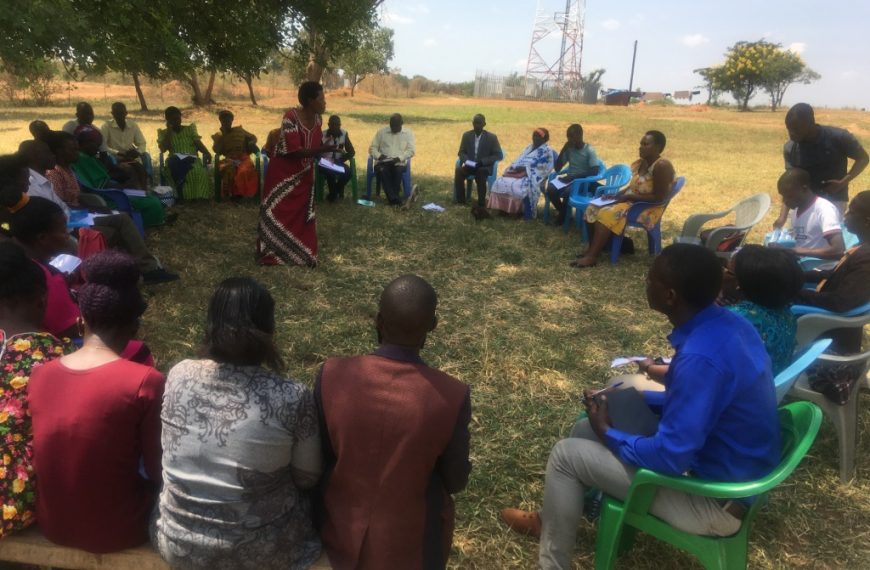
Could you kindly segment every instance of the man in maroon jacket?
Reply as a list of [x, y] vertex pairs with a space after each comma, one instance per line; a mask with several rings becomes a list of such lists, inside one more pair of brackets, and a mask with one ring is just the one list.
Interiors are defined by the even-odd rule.
[[470, 389], [462, 382], [426, 365], [419, 355], [428, 335], [436, 326], [437, 295], [429, 283], [417, 276], [404, 275], [388, 284], [381, 296], [376, 324], [380, 346], [374, 353], [358, 357], [329, 359], [322, 368], [315, 383], [315, 397], [319, 410], [326, 468], [321, 487], [323, 514], [322, 539], [334, 569], [444, 569], [452, 540], [454, 513], [451, 495], [465, 488], [471, 468], [469, 456]]

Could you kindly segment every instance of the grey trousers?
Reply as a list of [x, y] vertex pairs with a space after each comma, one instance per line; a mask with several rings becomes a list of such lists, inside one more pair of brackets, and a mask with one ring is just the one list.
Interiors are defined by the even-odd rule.
[[[570, 438], [559, 441], [552, 450], [547, 464], [543, 507], [540, 513], [542, 525], [539, 553], [540, 568], [567, 570], [571, 569], [577, 529], [583, 514], [584, 493], [588, 487], [596, 488], [608, 495], [622, 500], [626, 496], [636, 469], [623, 463], [604, 445], [600, 442], [585, 418], [574, 426]], [[728, 513], [713, 499], [691, 495], [666, 489], [660, 489], [650, 508], [651, 513], [683, 531], [710, 536], [730, 536], [739, 530], [741, 521]]]
[[155, 270], [161, 267], [159, 262], [149, 251], [138, 229], [128, 214], [117, 214], [115, 215], [101, 216], [94, 218], [94, 229], [98, 231], [104, 236], [109, 247], [121, 249], [129, 253], [137, 260], [140, 272], [145, 273]]

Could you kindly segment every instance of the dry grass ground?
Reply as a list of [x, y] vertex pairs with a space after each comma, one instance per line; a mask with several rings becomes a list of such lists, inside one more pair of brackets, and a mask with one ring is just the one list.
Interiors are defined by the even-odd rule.
[[[375, 344], [373, 321], [378, 293], [387, 280], [410, 271], [430, 279], [440, 293], [439, 324], [425, 351], [426, 361], [470, 383], [473, 397], [472, 450], [474, 469], [468, 489], [457, 497], [458, 518], [451, 567], [493, 569], [534, 567], [537, 543], [511, 534], [497, 520], [497, 510], [505, 506], [538, 507], [549, 449], [569, 428], [579, 408], [582, 388], [604, 384], [611, 356], [666, 353], [667, 322], [647, 308], [642, 287], [650, 259], [643, 253], [581, 272], [566, 265], [580, 247], [577, 233], [500, 218], [476, 224], [466, 209], [450, 206], [444, 214], [357, 207], [348, 202], [318, 207], [321, 265], [317, 270], [258, 267], [252, 262], [257, 213], [255, 204], [183, 205], [177, 225], [151, 233], [148, 243], [167, 266], [182, 273], [180, 283], [147, 289], [150, 305], [142, 331], [165, 371], [180, 359], [194, 354], [201, 336], [206, 302], [216, 282], [232, 275], [251, 275], [269, 286], [278, 304], [278, 338], [293, 377], [308, 383], [324, 358], [366, 352]], [[589, 140], [608, 164], [633, 161], [642, 132], [655, 127], [670, 138], [665, 153], [688, 182], [664, 218], [665, 241], [669, 243], [689, 213], [717, 210], [759, 190], [775, 194], [775, 182], [782, 169], [783, 114], [668, 107], [622, 108], [459, 99], [389, 100], [328, 96], [329, 111], [340, 113], [360, 154], [391, 112], [402, 112], [418, 140], [413, 177], [426, 191], [425, 200], [449, 205], [452, 167], [459, 138], [475, 112], [484, 112], [511, 160], [526, 145], [535, 126], [549, 127], [554, 145], [561, 145], [567, 124], [582, 122]], [[760, 516], [749, 547], [751, 568], [870, 568], [870, 482], [870, 418], [862, 412], [857, 479], [849, 486], [838, 485], [834, 430], [826, 423], [815, 446], [794, 477], [773, 493], [770, 507]], [[0, 109], [0, 152], [13, 151], [31, 119], [41, 118], [57, 129], [73, 114], [67, 107]], [[644, 537], [623, 564], [627, 568], [693, 568], [695, 560]], [[239, 123], [261, 137], [278, 124], [283, 109], [293, 101], [282, 98], [264, 101], [258, 110], [242, 104], [231, 105]], [[821, 111], [819, 122], [847, 127], [870, 147], [870, 117], [860, 112]], [[591, 568], [596, 529], [585, 525], [579, 532], [576, 565]], [[184, 112], [205, 135], [218, 128], [214, 110]], [[133, 113], [152, 142], [162, 115]], [[107, 115], [111, 99], [101, 100], [101, 85], [94, 88], [98, 122]], [[866, 174], [853, 185], [853, 192], [869, 186]], [[130, 91], [121, 94], [135, 108]]]

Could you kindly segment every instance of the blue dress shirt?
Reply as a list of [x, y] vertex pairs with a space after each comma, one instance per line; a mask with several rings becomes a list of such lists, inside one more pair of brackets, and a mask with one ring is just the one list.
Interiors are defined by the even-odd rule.
[[649, 437], [627, 434], [611, 427], [605, 434], [606, 444], [624, 463], [669, 475], [690, 474], [701, 479], [728, 482], [750, 481], [765, 476], [779, 463], [781, 451], [780, 430], [770, 359], [758, 333], [747, 320], [725, 309], [712, 304], [698, 313], [688, 322], [673, 330], [668, 339], [676, 351], [665, 379], [666, 392], [644, 392], [648, 406], [661, 415], [657, 433]]

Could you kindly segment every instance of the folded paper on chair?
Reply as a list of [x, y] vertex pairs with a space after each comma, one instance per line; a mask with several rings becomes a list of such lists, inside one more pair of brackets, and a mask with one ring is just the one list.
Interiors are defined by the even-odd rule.
[[607, 409], [613, 427], [625, 433], [648, 437], [654, 435], [657, 431], [659, 419], [647, 405], [641, 393], [632, 387], [612, 392], [607, 395]]
[[133, 189], [122, 189], [123, 193], [129, 197], [144, 197], [148, 196], [145, 190]]
[[589, 203], [589, 205], [599, 207], [601, 207], [616, 203], [616, 200], [605, 197], [601, 197], [593, 199]]
[[325, 158], [321, 158], [318, 164], [322, 167], [326, 169], [331, 170], [338, 173], [345, 173], [344, 167], [336, 164], [330, 161]]
[[571, 182], [563, 181], [564, 180], [558, 178], [554, 178], [550, 183], [550, 185], [554, 188], [558, 190], [560, 190], [566, 187]]
[[471, 168], [475, 168], [477, 166], [477, 162], [475, 161], [470, 160], [466, 160], [464, 164], [469, 167]]

